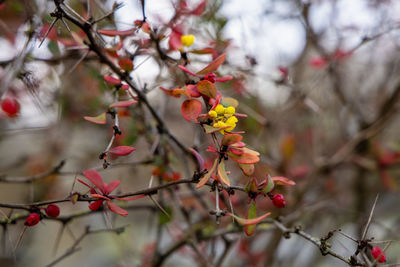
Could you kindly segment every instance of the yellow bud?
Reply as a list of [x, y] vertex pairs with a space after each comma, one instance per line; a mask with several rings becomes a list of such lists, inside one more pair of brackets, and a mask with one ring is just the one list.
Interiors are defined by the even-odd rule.
[[226, 127], [227, 126], [226, 123], [225, 123], [221, 121], [220, 121], [216, 124], [218, 124], [218, 128]]
[[218, 123], [214, 123], [213, 126], [215, 128], [219, 128], [218, 125]]
[[236, 112], [234, 107], [232, 106], [228, 106], [230, 107], [225, 108], [225, 114], [229, 114], [232, 115], [236, 113], [234, 112]]
[[223, 115], [225, 111], [225, 108], [220, 104], [219, 104], [215, 107], [214, 111], [215, 109], [215, 113], [216, 111], [218, 115]]
[[187, 47], [191, 46], [194, 42], [195, 38], [194, 35], [190, 34], [191, 35], [182, 35], [181, 38], [181, 42], [183, 46], [187, 46]]
[[208, 112], [208, 116], [213, 119], [217, 117], [217, 112], [213, 110], [212, 110]]

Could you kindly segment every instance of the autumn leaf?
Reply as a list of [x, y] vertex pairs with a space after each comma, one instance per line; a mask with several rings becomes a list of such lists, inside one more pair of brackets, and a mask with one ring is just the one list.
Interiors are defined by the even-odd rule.
[[109, 153], [114, 154], [120, 156], [124, 156], [129, 154], [136, 150], [136, 148], [128, 146], [119, 146], [112, 148], [106, 152]]
[[84, 119], [90, 122], [97, 124], [106, 124], [106, 113], [103, 113], [99, 115], [94, 117], [86, 116], [84, 116]]
[[208, 73], [211, 72], [215, 71], [225, 60], [226, 56], [226, 54], [223, 54], [219, 56], [208, 65], [204, 68], [198, 72], [196, 73], [199, 75], [203, 75]]
[[202, 105], [200, 101], [195, 99], [189, 99], [191, 100], [186, 100], [182, 103], [181, 110], [182, 115], [185, 119], [189, 121], [196, 120], [200, 114], [202, 109]]

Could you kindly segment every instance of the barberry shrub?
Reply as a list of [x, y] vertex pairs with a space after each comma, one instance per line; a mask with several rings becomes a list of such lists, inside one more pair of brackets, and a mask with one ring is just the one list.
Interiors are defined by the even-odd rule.
[[[398, 260], [391, 242], [397, 241], [394, 208], [398, 203], [398, 169], [400, 161], [398, 114], [399, 89], [396, 38], [398, 4], [393, 1], [364, 1], [364, 7], [353, 14], [376, 14], [376, 22], [357, 25], [358, 21], [342, 22], [345, 9], [354, 7], [347, 3], [337, 5], [332, 1], [272, 1], [268, 4], [213, 0], [133, 1], [120, 2], [89, 0], [19, 1], [0, 1], [0, 41], [5, 48], [0, 50], [0, 113], [2, 132], [0, 171], [0, 223], [2, 227], [1, 262], [17, 265], [46, 266], [94, 265], [171, 266], [302, 266], [329, 265], [372, 266]], [[329, 24], [321, 14], [322, 9], [330, 11]], [[314, 251], [309, 250], [308, 243], [315, 245]]]

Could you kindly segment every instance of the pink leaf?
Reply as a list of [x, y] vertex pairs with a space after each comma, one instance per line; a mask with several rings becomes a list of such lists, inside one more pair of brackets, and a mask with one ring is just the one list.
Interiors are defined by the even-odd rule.
[[128, 214], [128, 212], [115, 204], [110, 201], [107, 201], [107, 205], [110, 210], [115, 213], [122, 216], [127, 216]]
[[90, 196], [93, 198], [98, 198], [106, 200], [110, 200], [111, 199], [103, 195], [97, 194], [91, 194]]
[[259, 217], [252, 219], [248, 219], [242, 218], [230, 213], [227, 213], [227, 215], [234, 217], [236, 221], [240, 224], [244, 226], [247, 226], [256, 224], [260, 222], [272, 213], [269, 212]]
[[84, 116], [84, 119], [90, 122], [97, 124], [106, 124], [106, 113], [103, 113], [99, 115], [94, 117], [86, 116]]
[[278, 177], [272, 177], [272, 181], [273, 180], [275, 184], [280, 185], [290, 185], [292, 186], [297, 184], [293, 181], [285, 177], [280, 177], [280, 176]]
[[110, 84], [115, 85], [119, 85], [121, 82], [122, 81], [118, 79], [111, 76], [104, 76], [104, 78], [103, 76], [104, 80]]
[[119, 156], [123, 156], [127, 155], [136, 150], [136, 148], [129, 146], [119, 146], [112, 148], [106, 152], [109, 153], [114, 154]]
[[198, 162], [200, 171], [203, 170], [204, 166], [204, 161], [203, 157], [195, 150], [196, 149], [190, 148], [190, 150], [192, 153], [196, 158]]
[[132, 28], [132, 29], [120, 31], [118, 30], [98, 30], [98, 34], [99, 33], [103, 35], [114, 37], [115, 36], [128, 36], [133, 35], [136, 29], [134, 28]]
[[181, 48], [182, 46], [181, 39], [182, 33], [178, 32], [174, 30], [173, 30], [171, 34], [170, 35], [168, 43], [169, 45], [170, 50], [177, 50]]
[[190, 99], [192, 100], [185, 100], [182, 104], [181, 109], [181, 113], [184, 118], [185, 119], [189, 121], [196, 120], [200, 114], [202, 109], [202, 105], [200, 101], [195, 99]]
[[223, 54], [219, 56], [203, 69], [198, 72], [197, 73], [197, 74], [202, 75], [207, 74], [207, 73], [215, 71], [225, 60], [226, 56], [226, 54]]
[[99, 189], [104, 193], [104, 187], [103, 180], [101, 176], [97, 171], [91, 169], [83, 171], [84, 176], [91, 182]]
[[119, 108], [123, 107], [127, 107], [133, 104], [137, 103], [137, 101], [135, 100], [127, 100], [125, 101], [119, 101], [114, 103], [109, 106], [110, 107], [115, 107]]

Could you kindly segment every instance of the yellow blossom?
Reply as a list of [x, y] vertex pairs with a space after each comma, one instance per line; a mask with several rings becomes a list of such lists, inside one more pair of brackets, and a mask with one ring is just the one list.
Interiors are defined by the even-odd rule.
[[225, 108], [220, 104], [219, 104], [214, 108], [216, 109], [214, 109], [217, 114], [219, 115], [223, 115], [225, 111]]
[[208, 116], [213, 119], [217, 118], [217, 112], [213, 110], [212, 110], [208, 112]]
[[181, 42], [183, 46], [187, 46], [187, 47], [191, 46], [194, 42], [195, 38], [194, 35], [190, 34], [191, 35], [182, 35], [181, 38]]

